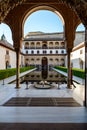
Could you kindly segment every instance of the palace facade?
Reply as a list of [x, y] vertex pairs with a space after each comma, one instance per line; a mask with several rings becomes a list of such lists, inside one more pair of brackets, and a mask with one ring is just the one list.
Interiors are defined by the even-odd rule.
[[[30, 32], [25, 36], [23, 40], [22, 47], [20, 55], [20, 66], [28, 66], [32, 65], [36, 66], [39, 70], [44, 69], [46, 68], [50, 70], [52, 66], [67, 66], [67, 56], [66, 45], [63, 33], [52, 33], [34, 32]], [[72, 67], [77, 68], [85, 69], [85, 50], [84, 41], [85, 33], [83, 32], [78, 32], [77, 31], [76, 36], [74, 43], [74, 47], [71, 54], [71, 59]], [[16, 55], [15, 51], [13, 47], [10, 43], [8, 43], [4, 35], [2, 35], [0, 42], [0, 61], [2, 61], [0, 65], [0, 69], [15, 68], [16, 66]]]
[[66, 50], [65, 44], [63, 36], [63, 33], [54, 33], [50, 34], [39, 32], [35, 33], [28, 33], [24, 39], [23, 42], [23, 47], [22, 51], [25, 56], [25, 64], [26, 66], [31, 65], [37, 66], [40, 70], [41, 67], [48, 67], [50, 70], [50, 67], [52, 67], [56, 65], [59, 66], [59, 65], [64, 66], [65, 66], [65, 62]]

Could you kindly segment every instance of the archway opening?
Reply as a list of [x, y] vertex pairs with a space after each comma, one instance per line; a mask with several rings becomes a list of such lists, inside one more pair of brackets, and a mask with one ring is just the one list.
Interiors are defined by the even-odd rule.
[[[27, 19], [24, 26], [24, 36], [30, 32], [36, 32], [40, 33], [41, 32], [48, 33], [63, 32], [63, 25], [59, 17], [54, 13], [50, 11], [43, 10], [41, 11], [37, 11], [30, 15]], [[53, 21], [52, 19], [53, 17]]]
[[7, 24], [3, 23], [1, 23], [0, 26], [0, 39], [4, 33], [5, 38], [6, 36], [6, 41], [11, 44], [13, 45], [12, 34], [12, 32], [10, 28]]
[[71, 60], [73, 68], [76, 68], [85, 70], [85, 29], [83, 24], [81, 23], [77, 26], [76, 30], [74, 43], [74, 47], [71, 55]]
[[9, 61], [6, 61], [6, 69], [10, 68], [9, 67]]

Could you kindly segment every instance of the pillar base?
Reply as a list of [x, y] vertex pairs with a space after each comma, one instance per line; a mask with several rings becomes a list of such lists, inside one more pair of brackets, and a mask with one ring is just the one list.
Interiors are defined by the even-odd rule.
[[72, 85], [67, 85], [67, 89], [72, 89]]
[[15, 87], [15, 89], [20, 89], [22, 87]]

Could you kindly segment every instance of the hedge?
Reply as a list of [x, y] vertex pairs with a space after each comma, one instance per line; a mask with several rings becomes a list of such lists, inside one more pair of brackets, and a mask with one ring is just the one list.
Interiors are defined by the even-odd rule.
[[[14, 68], [10, 69], [0, 70], [0, 80], [7, 78], [16, 74], [16, 68]], [[33, 66], [29, 66], [31, 67], [26, 67], [20, 68], [20, 73], [21, 73], [34, 68]]]
[[[79, 77], [83, 79], [85, 79], [85, 71], [81, 69], [76, 68], [72, 68], [72, 74], [75, 76]], [[66, 67], [58, 66], [53, 67], [57, 69], [58, 69], [67, 73], [67, 68]]]

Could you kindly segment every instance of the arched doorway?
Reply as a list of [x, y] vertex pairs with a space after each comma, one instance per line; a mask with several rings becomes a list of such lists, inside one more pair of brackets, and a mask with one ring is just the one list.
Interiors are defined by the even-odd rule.
[[9, 61], [6, 61], [6, 70], [9, 66]]
[[48, 72], [48, 61], [47, 57], [43, 57], [42, 60], [42, 78], [45, 79], [47, 78]]

